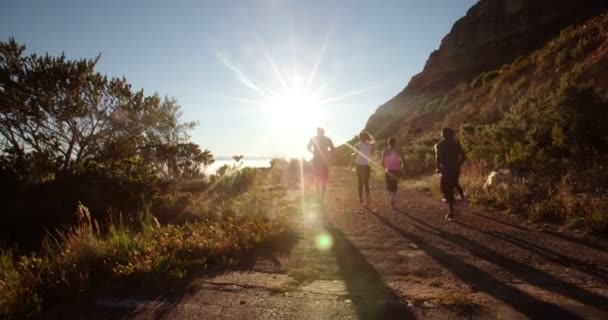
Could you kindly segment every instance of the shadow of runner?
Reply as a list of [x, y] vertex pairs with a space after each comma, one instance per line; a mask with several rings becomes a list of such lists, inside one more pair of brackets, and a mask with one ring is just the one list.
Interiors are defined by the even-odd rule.
[[583, 238], [579, 238], [569, 235], [549, 230], [543, 230], [542, 232], [563, 240], [578, 244], [579, 245], [585, 246], [595, 250], [602, 251], [608, 251], [608, 243], [600, 243], [599, 239], [594, 241]]
[[492, 221], [503, 225], [508, 227], [524, 231], [526, 231], [530, 232], [531, 230], [527, 228], [499, 219], [494, 217], [491, 217], [490, 214], [483, 214], [476, 212], [475, 211], [463, 208], [458, 208], [459, 211], [473, 215]]
[[[487, 247], [462, 236], [446, 231], [430, 225], [419, 219], [413, 217], [404, 212], [405, 216], [421, 225], [437, 232], [435, 235], [468, 250], [473, 256], [487, 261], [502, 268], [525, 282], [532, 284], [544, 289], [570, 298], [586, 305], [592, 306], [602, 310], [608, 310], [608, 298], [564, 281], [543, 271], [521, 262], [507, 257], [496, 252]], [[422, 230], [419, 226], [413, 225], [415, 227]]]
[[608, 282], [608, 271], [596, 268], [592, 265], [562, 254], [556, 251], [508, 234], [494, 231], [485, 231], [456, 220], [455, 223], [461, 226], [496, 238], [528, 251], [533, 252], [547, 260], [566, 268], [571, 268], [586, 274], [597, 278], [605, 282]]
[[341, 230], [330, 226], [328, 230], [334, 241], [333, 250], [338, 264], [340, 275], [344, 281], [359, 318], [367, 320], [378, 319], [415, 319], [414, 315], [400, 300], [396, 293], [383, 282], [383, 280], [377, 271], [345, 236]]
[[530, 318], [537, 319], [580, 319], [577, 315], [565, 309], [558, 306], [541, 300], [515, 287], [500, 282], [482, 270], [461, 260], [459, 257], [448, 253], [424, 241], [419, 237], [413, 234], [407, 232], [394, 225], [385, 218], [374, 212], [370, 212], [385, 225], [406, 239], [417, 245], [417, 246], [454, 275], [466, 283], [470, 283], [474, 289], [485, 293], [507, 304], [519, 312]]
[[[596, 250], [601, 251], [608, 251], [608, 244], [603, 240], [598, 239], [594, 240], [587, 239], [583, 238], [579, 238], [569, 235], [549, 230], [543, 230], [538, 232], [540, 232], [557, 238]], [[499, 223], [509, 227], [518, 229], [524, 231], [532, 232], [533, 230], [510, 223], [494, 217], [492, 217], [488, 214], [483, 214], [473, 211], [475, 210], [463, 209], [461, 207], [460, 211]]]

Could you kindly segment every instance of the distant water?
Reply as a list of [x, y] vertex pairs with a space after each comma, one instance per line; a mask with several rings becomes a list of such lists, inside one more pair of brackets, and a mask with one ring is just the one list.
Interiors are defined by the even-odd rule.
[[[242, 167], [248, 167], [261, 168], [270, 167], [270, 162], [272, 158], [254, 158], [250, 159], [244, 159]], [[217, 169], [225, 165], [233, 165], [237, 163], [233, 159], [223, 158], [219, 158], [205, 170], [205, 174], [209, 175], [215, 173]]]

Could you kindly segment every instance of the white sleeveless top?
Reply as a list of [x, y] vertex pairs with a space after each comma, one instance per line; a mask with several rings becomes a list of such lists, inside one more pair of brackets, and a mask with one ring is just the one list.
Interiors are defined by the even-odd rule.
[[355, 162], [358, 165], [369, 165], [370, 161], [369, 159], [372, 159], [373, 155], [372, 153], [373, 145], [368, 143], [360, 142], [356, 144], [355, 145], [355, 149], [358, 151], [357, 156]]

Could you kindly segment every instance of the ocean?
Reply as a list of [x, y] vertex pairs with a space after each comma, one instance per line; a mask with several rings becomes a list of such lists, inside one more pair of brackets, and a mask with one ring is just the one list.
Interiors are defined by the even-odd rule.
[[[247, 158], [243, 160], [243, 167], [250, 167], [261, 168], [270, 167], [270, 162], [272, 158], [253, 158], [247, 159]], [[215, 162], [205, 169], [204, 173], [207, 175], [214, 174], [218, 169], [224, 165], [232, 165], [236, 163], [232, 158], [217, 158]]]

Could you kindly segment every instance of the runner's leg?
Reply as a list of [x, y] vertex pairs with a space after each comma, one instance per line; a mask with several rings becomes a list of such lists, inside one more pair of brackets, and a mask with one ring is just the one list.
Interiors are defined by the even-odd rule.
[[463, 203], [466, 203], [467, 200], [465, 196], [464, 191], [459, 182], [460, 174], [460, 172], [457, 172], [456, 181], [456, 187], [455, 185], [457, 192], [458, 192]]
[[449, 208], [449, 212], [446, 216], [446, 219], [450, 219], [453, 218], [454, 200], [454, 192], [455, 182], [454, 176], [452, 172], [443, 172], [441, 176], [440, 184], [440, 188], [442, 192], [444, 197]]
[[393, 196], [392, 202], [393, 206], [393, 210], [394, 209], [396, 208], [397, 196], [398, 185], [400, 177], [400, 172], [393, 172], [394, 177], [395, 181]]
[[364, 181], [363, 173], [363, 169], [361, 165], [356, 165], [356, 171], [358, 182], [358, 192], [360, 203], [363, 203], [363, 179]]
[[323, 206], [324, 205], [325, 197], [327, 186], [329, 175], [329, 169], [327, 165], [324, 165], [322, 168], [322, 180], [321, 187], [320, 202]]
[[363, 167], [363, 183], [365, 191], [367, 204], [370, 205], [370, 197], [371, 199], [370, 193], [369, 178], [370, 180], [371, 169], [369, 165]]

